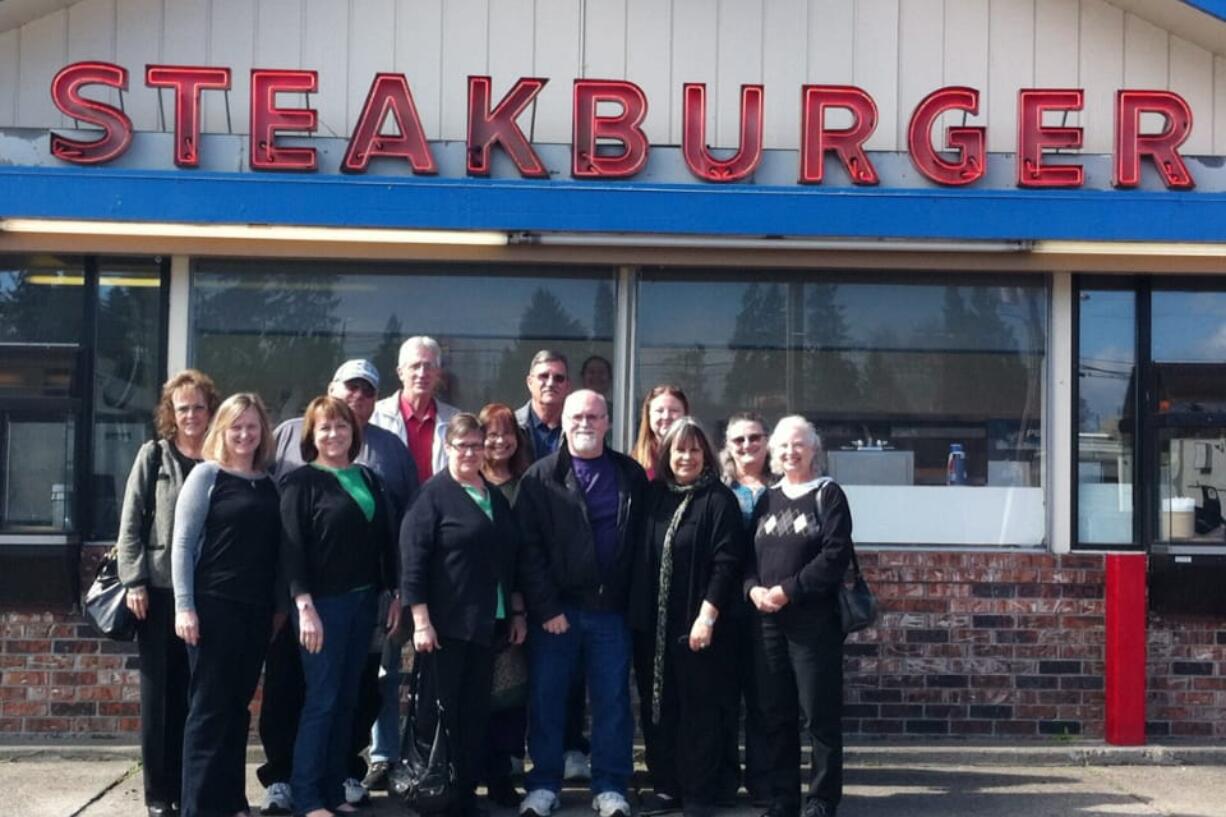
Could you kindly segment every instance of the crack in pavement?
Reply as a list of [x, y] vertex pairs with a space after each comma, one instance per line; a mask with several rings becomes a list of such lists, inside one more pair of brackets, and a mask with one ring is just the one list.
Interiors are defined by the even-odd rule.
[[142, 768], [139, 762], [134, 764], [123, 773], [110, 783], [104, 787], [79, 808], [71, 813], [68, 817], [80, 817], [86, 810], [106, 796], [106, 795], [126, 781]]

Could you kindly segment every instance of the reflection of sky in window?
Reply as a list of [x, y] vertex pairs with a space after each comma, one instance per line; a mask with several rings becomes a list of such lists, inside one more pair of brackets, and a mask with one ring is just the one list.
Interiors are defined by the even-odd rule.
[[[599, 278], [524, 277], [507, 274], [492, 276], [464, 274], [445, 275], [369, 275], [321, 276], [310, 273], [295, 277], [304, 288], [319, 289], [340, 301], [333, 315], [348, 333], [381, 334], [392, 316], [397, 317], [404, 333], [473, 337], [518, 337], [521, 320], [539, 289], [552, 294], [568, 317], [579, 322], [587, 333], [592, 332], [600, 284], [606, 284], [611, 294], [616, 283], [611, 275]], [[195, 284], [203, 289], [232, 287], [237, 285], [233, 276], [198, 275]], [[271, 281], [255, 276], [246, 283], [257, 291], [285, 288], [284, 278]], [[611, 314], [604, 317], [609, 326], [614, 322]], [[216, 327], [200, 326], [198, 330], [209, 331]]]
[[1081, 398], [1098, 421], [1121, 416], [1135, 357], [1135, 316], [1134, 293], [1130, 291], [1086, 291], [1082, 293], [1079, 307], [1080, 333], [1079, 389]]
[[[988, 346], [975, 340], [976, 324], [959, 327], [960, 339], [951, 338], [945, 328], [946, 285], [910, 285], [900, 282], [876, 284], [832, 284], [836, 292], [834, 303], [841, 308], [848, 334], [847, 347], [853, 349], [897, 347], [945, 350], [963, 348], [986, 351]], [[641, 285], [639, 342], [645, 346], [703, 346], [709, 349], [729, 346], [742, 306], [742, 299], [751, 284], [744, 281], [646, 281]], [[1046, 344], [1046, 298], [1042, 287], [987, 286], [1001, 324], [1012, 332], [1014, 340], [1008, 351], [1030, 350], [1042, 352]], [[957, 287], [964, 309], [974, 309], [973, 287]], [[759, 281], [760, 290], [778, 286], [785, 304], [789, 287], [785, 281]], [[806, 302], [814, 296], [815, 284], [807, 281], [802, 288]], [[1039, 324], [1031, 330], [1027, 325], [1033, 313]]]
[[1152, 298], [1153, 331], [1152, 336], [1152, 356], [1156, 362], [1226, 362], [1226, 292], [1186, 291], [1154, 291]]

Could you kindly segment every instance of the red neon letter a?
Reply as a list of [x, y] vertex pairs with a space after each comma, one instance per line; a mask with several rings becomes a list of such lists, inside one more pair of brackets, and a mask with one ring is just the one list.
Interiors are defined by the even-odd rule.
[[[375, 76], [341, 164], [341, 171], [349, 173], [365, 172], [370, 159], [378, 157], [402, 157], [408, 160], [414, 174], [433, 174], [437, 172], [406, 77], [402, 74], [380, 73]], [[379, 132], [390, 112], [398, 131], [398, 135], [384, 135]]]

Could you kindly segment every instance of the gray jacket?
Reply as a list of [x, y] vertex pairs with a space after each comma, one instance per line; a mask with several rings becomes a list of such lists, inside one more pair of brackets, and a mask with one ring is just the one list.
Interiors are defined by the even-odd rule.
[[[126, 587], [150, 586], [155, 588], [172, 589], [170, 554], [176, 502], [185, 478], [178, 460], [170, 449], [172, 443], [166, 439], [146, 442], [138, 451], [126, 484], [117, 540], [119, 578]], [[161, 449], [154, 497], [146, 497], [155, 445]], [[146, 507], [152, 501], [154, 511], [148, 542], [142, 541], [142, 530]]]
[[[386, 430], [394, 434], [407, 446], [407, 437], [405, 424], [400, 409], [401, 390], [397, 390], [394, 394], [376, 402], [370, 424]], [[445, 435], [447, 423], [461, 411], [456, 407], [435, 398], [436, 412], [435, 434], [432, 449], [432, 473], [439, 473], [447, 468], [447, 456], [445, 444]]]

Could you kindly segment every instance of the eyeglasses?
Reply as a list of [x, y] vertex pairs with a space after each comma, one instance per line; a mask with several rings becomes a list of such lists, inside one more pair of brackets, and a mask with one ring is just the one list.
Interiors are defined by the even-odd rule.
[[484, 447], [484, 442], [480, 442], [476, 443], [449, 443], [450, 447], [461, 453], [476, 453], [482, 451]]
[[735, 446], [742, 446], [748, 444], [754, 444], [759, 443], [763, 440], [765, 435], [759, 433], [757, 434], [751, 434], [729, 438], [729, 442]]
[[548, 382], [559, 383], [563, 383], [567, 381], [569, 377], [565, 374], [544, 372], [546, 373], [539, 373], [533, 376], [535, 380], [543, 384]]

